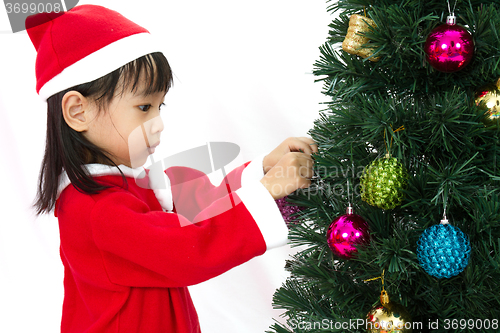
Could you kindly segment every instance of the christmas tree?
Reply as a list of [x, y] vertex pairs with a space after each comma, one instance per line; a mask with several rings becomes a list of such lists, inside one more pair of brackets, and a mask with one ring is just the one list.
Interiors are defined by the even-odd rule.
[[[290, 243], [300, 249], [285, 265], [291, 275], [274, 296], [274, 307], [284, 310], [284, 319], [270, 328], [275, 332], [500, 332], [500, 143], [500, 93], [498, 85], [500, 74], [500, 3], [495, 0], [336, 0], [328, 2], [328, 10], [335, 14], [327, 42], [320, 49], [321, 54], [314, 66], [314, 74], [324, 83], [323, 92], [329, 99], [310, 132], [320, 151], [314, 156], [316, 176], [310, 188], [296, 192], [287, 199], [289, 204], [301, 208], [290, 225]], [[400, 326], [377, 327], [384, 314], [400, 320]], [[352, 212], [366, 222], [367, 227], [355, 223]], [[369, 237], [360, 237], [360, 232], [369, 232]]]

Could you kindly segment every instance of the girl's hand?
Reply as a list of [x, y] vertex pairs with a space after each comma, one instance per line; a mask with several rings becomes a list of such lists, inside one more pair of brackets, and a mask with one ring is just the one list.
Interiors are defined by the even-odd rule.
[[300, 188], [305, 188], [311, 186], [311, 179], [313, 175], [313, 160], [311, 156], [305, 153], [290, 152], [283, 155], [283, 156], [274, 167], [272, 167], [260, 181], [266, 188], [275, 200], [282, 198]]
[[285, 154], [292, 152], [301, 152], [309, 156], [313, 153], [317, 152], [318, 150], [317, 146], [311, 138], [305, 137], [290, 137], [284, 141], [276, 148], [270, 153], [264, 157], [263, 164], [263, 169], [265, 174], [278, 163]]
[[313, 159], [309, 154], [298, 152], [288, 152], [271, 168], [261, 180], [261, 182], [266, 188], [275, 200], [279, 199], [290, 194], [299, 188], [306, 188], [310, 186], [311, 182], [310, 180], [313, 176]]

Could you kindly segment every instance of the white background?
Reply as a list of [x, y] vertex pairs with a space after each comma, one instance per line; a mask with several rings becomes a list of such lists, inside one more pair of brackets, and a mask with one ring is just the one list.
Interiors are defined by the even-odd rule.
[[[323, 107], [320, 103], [326, 100], [321, 93], [321, 83], [314, 83], [313, 64], [319, 57], [318, 47], [326, 41], [331, 17], [326, 10], [326, 0], [258, 0], [124, 1], [79, 1], [83, 3], [100, 4], [115, 10], [149, 30], [163, 41], [162, 48], [173, 69], [175, 76], [174, 86], [168, 94], [162, 117], [166, 126], [162, 136], [162, 144], [155, 154], [161, 158], [213, 141], [229, 141], [239, 145], [242, 151], [229, 169], [270, 151], [288, 136], [305, 136]], [[59, 332], [63, 293], [62, 283], [63, 273], [58, 251], [59, 241], [57, 221], [53, 216], [36, 217], [30, 206], [35, 196], [38, 173], [44, 150], [45, 138], [46, 106], [36, 94], [34, 66], [36, 54], [26, 32], [11, 34], [5, 7], [0, 6], [0, 240], [0, 333]], [[204, 333], [237, 332], [265, 332], [281, 312], [272, 308], [272, 295], [285, 279], [284, 262], [293, 249], [284, 247], [269, 252], [219, 277], [190, 288]], [[215, 173], [212, 179], [221, 179]]]

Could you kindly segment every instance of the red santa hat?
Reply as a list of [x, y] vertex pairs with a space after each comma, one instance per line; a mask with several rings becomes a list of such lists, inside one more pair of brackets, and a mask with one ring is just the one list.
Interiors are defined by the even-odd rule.
[[30, 16], [26, 20], [26, 29], [37, 52], [36, 64], [37, 92], [44, 101], [52, 95], [76, 85], [92, 81], [106, 75], [128, 63], [147, 54], [160, 51], [157, 44], [150, 35], [149, 31], [129, 20], [117, 12], [98, 5], [80, 5], [64, 13], [42, 13]]

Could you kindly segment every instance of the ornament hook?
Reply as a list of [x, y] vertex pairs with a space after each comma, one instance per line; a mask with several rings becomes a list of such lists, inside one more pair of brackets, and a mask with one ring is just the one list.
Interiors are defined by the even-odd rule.
[[449, 15], [447, 16], [446, 23], [450, 25], [455, 25], [457, 20], [457, 19], [454, 12], [455, 12], [456, 4], [457, 4], [457, 0], [455, 0], [455, 3], [453, 9], [452, 11], [450, 7], [450, 2], [451, 1], [447, 0], [448, 6]]
[[[391, 135], [391, 138], [390, 143], [388, 148], [387, 141], [387, 136], [386, 129], [384, 129], [384, 141], [386, 148], [387, 152], [385, 156], [386, 158], [390, 158], [391, 156], [390, 151], [392, 148], [393, 139], [393, 135]], [[390, 126], [393, 133], [397, 133], [397, 132], [405, 130], [404, 124], [395, 130], [393, 128], [391, 124]]]
[[348, 202], [348, 206], [346, 212], [346, 214], [352, 214], [354, 213], [352, 205], [353, 200], [351, 200], [350, 189], [350, 185], [349, 178], [347, 178], [347, 188]]
[[446, 216], [447, 208], [447, 201], [448, 201], [447, 197], [444, 192], [443, 195], [444, 208], [443, 217], [441, 221], [440, 220], [440, 224], [449, 224], [449, 222]]
[[385, 289], [384, 285], [384, 281], [385, 269], [383, 269], [382, 275], [379, 277], [372, 278], [370, 279], [364, 280], [364, 282], [372, 281], [374, 280], [381, 279], [382, 285], [382, 290], [380, 296], [380, 301], [383, 306], [387, 305], [390, 302], [388, 294]]
[[448, 9], [450, 16], [455, 16], [454, 12], [456, 8], [457, 0], [455, 0], [455, 5], [454, 3], [453, 12], [450, 7], [450, 2], [451, 1], [447, 0], [448, 8]]

